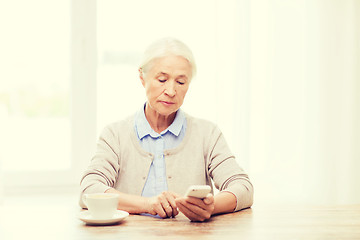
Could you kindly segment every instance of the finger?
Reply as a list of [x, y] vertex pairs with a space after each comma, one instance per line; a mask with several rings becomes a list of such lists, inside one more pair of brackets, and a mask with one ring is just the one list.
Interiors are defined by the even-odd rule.
[[173, 215], [172, 216], [174, 217], [178, 215], [179, 213], [178, 207], [176, 205], [173, 209]]
[[167, 215], [162, 205], [162, 202], [164, 198], [162, 195], [159, 195], [154, 198], [153, 206], [152, 204], [153, 209], [155, 212], [154, 216], [155, 215], [158, 215], [163, 218], [165, 218]]
[[176, 217], [174, 216], [178, 215], [178, 211], [177, 206], [175, 200], [177, 197], [177, 195], [173, 193], [169, 192], [167, 192], [167, 199], [170, 204], [170, 205], [172, 208], [172, 217]]
[[179, 212], [177, 206], [175, 202], [175, 200], [171, 203], [170, 204], [170, 205], [172, 209], [172, 217], [173, 217], [177, 216]]
[[[173, 209], [167, 198], [167, 194], [166, 193], [162, 193], [163, 197], [161, 199], [161, 205], [166, 215], [166, 216], [163, 217], [173, 217], [172, 216]], [[160, 216], [162, 217], [164, 216]]]
[[207, 208], [207, 206], [202, 199], [197, 198], [193, 197], [187, 197], [186, 196], [185, 201], [188, 203], [196, 206], [200, 208], [205, 209]]
[[187, 207], [192, 205], [188, 205], [186, 202], [182, 203], [178, 202], [177, 207], [178, 205], [179, 210], [189, 219], [192, 221], [203, 221], [206, 219], [200, 215], [196, 214], [193, 210], [194, 209]]
[[208, 207], [204, 208], [201, 207], [197, 205], [189, 204], [190, 205], [185, 205], [185, 207], [186, 207], [192, 212], [196, 215], [202, 218], [210, 218], [211, 215], [210, 215]]
[[155, 213], [152, 215], [158, 215], [163, 218], [166, 218], [167, 214], [166, 216], [166, 213], [163, 208], [161, 204], [159, 203], [157, 204], [153, 207], [153, 209]]
[[170, 217], [169, 218], [173, 216], [173, 209], [170, 204], [165, 204], [167, 205], [163, 206], [163, 208], [166, 214], [166, 217]]
[[[211, 215], [207, 209], [204, 209], [195, 204], [189, 202], [188, 199], [189, 198], [181, 198], [183, 199], [178, 199], [176, 200], [177, 204], [178, 207], [181, 212], [191, 220], [194, 221], [203, 221], [211, 217]], [[196, 198], [194, 202], [198, 203], [203, 201], [199, 200], [201, 201], [196, 201]]]

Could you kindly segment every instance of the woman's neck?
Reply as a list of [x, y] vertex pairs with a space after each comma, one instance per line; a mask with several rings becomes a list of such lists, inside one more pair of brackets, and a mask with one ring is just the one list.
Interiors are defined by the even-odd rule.
[[157, 112], [153, 109], [147, 104], [146, 105], [145, 110], [145, 114], [146, 118], [149, 123], [151, 127], [155, 132], [160, 133], [166, 129], [171, 125], [175, 118], [176, 114], [176, 112], [173, 113], [167, 116], [166, 115], [162, 115]]

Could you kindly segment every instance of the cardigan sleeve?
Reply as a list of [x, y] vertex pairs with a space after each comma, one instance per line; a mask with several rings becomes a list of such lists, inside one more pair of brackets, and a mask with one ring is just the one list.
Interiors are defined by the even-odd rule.
[[216, 188], [222, 191], [230, 192], [234, 194], [237, 200], [235, 211], [237, 211], [246, 208], [251, 207], [253, 203], [253, 187], [248, 176], [242, 168], [238, 164], [234, 156], [231, 152], [228, 146], [224, 137], [219, 128], [215, 127], [212, 132], [210, 139], [209, 145], [208, 164], [208, 169], [210, 176], [213, 180]]
[[80, 195], [80, 206], [85, 207], [82, 201], [82, 195], [85, 193], [102, 193], [110, 188], [114, 187], [119, 170], [119, 155], [118, 157], [119, 142], [117, 139], [114, 129], [110, 126], [108, 126], [102, 132], [97, 143], [96, 153], [94, 155], [87, 169], [84, 173], [81, 180], [80, 185], [81, 194]]

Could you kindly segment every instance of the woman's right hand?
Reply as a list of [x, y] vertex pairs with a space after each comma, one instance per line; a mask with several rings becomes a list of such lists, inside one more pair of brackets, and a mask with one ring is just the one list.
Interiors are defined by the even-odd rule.
[[165, 191], [160, 194], [156, 196], [152, 197], [146, 198], [146, 212], [153, 215], [158, 215], [163, 218], [166, 218], [175, 217], [179, 212], [176, 205], [175, 200], [179, 196], [176, 194], [172, 192]]

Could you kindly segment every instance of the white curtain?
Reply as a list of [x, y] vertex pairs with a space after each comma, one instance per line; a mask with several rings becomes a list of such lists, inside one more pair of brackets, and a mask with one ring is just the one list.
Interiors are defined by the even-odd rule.
[[[360, 203], [360, 43], [360, 1], [356, 0], [255, 0], [251, 1], [242, 1], [242, 6], [249, 10], [248, 26], [249, 38], [246, 43], [249, 49], [248, 56], [250, 70], [247, 79], [243, 79], [242, 85], [248, 87], [246, 106], [240, 109], [241, 113], [246, 114], [247, 118], [241, 122], [248, 126], [248, 130], [242, 129], [248, 140], [248, 162], [250, 175], [255, 187], [255, 203], [284, 203], [343, 204]], [[235, 135], [242, 135], [241, 128]], [[240, 94], [245, 91], [240, 89]]]

